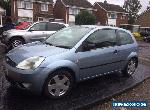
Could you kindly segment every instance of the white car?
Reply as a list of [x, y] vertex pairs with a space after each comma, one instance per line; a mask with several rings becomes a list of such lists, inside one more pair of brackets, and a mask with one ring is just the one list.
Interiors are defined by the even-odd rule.
[[56, 22], [36, 22], [32, 24], [22, 30], [18, 30], [14, 29], [7, 31], [3, 32], [2, 38], [2, 42], [5, 44], [9, 45], [11, 48], [18, 47], [16, 46], [20, 45], [31, 42], [37, 41], [41, 41], [47, 38], [52, 34], [59, 30], [62, 30], [60, 29], [70, 26], [67, 24]]

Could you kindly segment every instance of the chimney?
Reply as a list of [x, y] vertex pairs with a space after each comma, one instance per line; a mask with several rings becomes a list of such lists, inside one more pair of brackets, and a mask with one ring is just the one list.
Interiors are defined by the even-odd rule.
[[107, 4], [107, 0], [105, 0], [104, 3], [105, 4]]

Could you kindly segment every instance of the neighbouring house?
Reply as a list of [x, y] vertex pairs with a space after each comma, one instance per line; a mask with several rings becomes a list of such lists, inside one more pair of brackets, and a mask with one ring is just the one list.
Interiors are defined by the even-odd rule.
[[118, 5], [111, 4], [107, 3], [107, 1], [106, 0], [102, 3], [103, 2], [95, 2], [94, 7], [93, 5], [93, 9], [97, 10], [95, 11], [94, 12], [94, 13], [97, 19], [98, 24], [101, 25], [117, 26], [118, 28], [120, 25], [121, 24], [128, 24], [128, 14], [123, 8]]
[[62, 19], [65, 23], [70, 24], [70, 25], [75, 24], [75, 17], [78, 13], [79, 14], [80, 11], [85, 10], [89, 11], [91, 14], [93, 11], [92, 7], [93, 7], [91, 3], [86, 0], [57, 0], [54, 6], [54, 17], [57, 19]]
[[53, 0], [11, 0], [11, 16], [13, 21], [16, 22], [29, 21], [27, 22], [44, 21], [48, 21], [52, 19], [54, 19], [53, 16]]
[[140, 29], [144, 31], [144, 30], [149, 31], [150, 31], [150, 9], [148, 9], [141, 14], [140, 15], [137, 20], [135, 24], [140, 25]]
[[5, 14], [5, 10], [1, 7], [0, 8], [0, 27], [2, 27], [3, 23], [3, 15]]

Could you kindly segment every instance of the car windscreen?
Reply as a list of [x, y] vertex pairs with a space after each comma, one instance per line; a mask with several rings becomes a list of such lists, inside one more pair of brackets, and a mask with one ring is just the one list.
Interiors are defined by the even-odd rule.
[[45, 42], [45, 43], [58, 47], [67, 48], [71, 48], [75, 46], [84, 36], [85, 35], [91, 31], [93, 29], [91, 28], [79, 26], [71, 26], [73, 27], [68, 27], [57, 32], [50, 36]]

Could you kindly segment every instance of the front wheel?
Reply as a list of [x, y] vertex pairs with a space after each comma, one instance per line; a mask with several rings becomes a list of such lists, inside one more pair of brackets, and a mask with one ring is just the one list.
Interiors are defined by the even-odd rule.
[[136, 69], [138, 65], [138, 61], [134, 58], [133, 58], [129, 60], [127, 65], [123, 71], [122, 72], [124, 76], [132, 76], [135, 72]]
[[44, 94], [49, 97], [55, 99], [61, 98], [67, 95], [70, 91], [73, 85], [73, 79], [71, 73], [65, 70], [59, 70], [50, 75], [49, 76], [45, 83], [44, 88]]
[[21, 38], [13, 38], [12, 40], [11, 38], [10, 45], [11, 43], [11, 48], [14, 48], [20, 45], [23, 45], [25, 43], [23, 39]]

